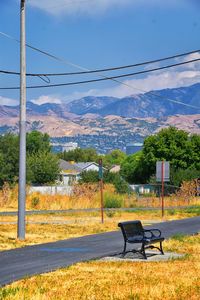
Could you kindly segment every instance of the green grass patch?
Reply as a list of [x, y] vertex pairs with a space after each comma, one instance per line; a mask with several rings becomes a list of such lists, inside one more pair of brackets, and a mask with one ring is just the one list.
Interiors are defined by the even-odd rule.
[[10, 287], [6, 288], [1, 288], [0, 291], [0, 300], [5, 299], [12, 296], [15, 296], [18, 292], [20, 290], [19, 287]]
[[183, 234], [178, 233], [178, 234], [173, 235], [171, 238], [172, 239], [180, 242], [184, 242], [184, 241], [187, 236]]

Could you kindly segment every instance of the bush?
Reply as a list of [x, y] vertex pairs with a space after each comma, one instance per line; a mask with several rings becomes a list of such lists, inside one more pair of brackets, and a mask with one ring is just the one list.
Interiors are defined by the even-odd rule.
[[84, 171], [81, 173], [81, 177], [79, 181], [79, 183], [95, 183], [99, 181], [99, 178], [98, 171], [90, 170], [88, 171]]
[[107, 217], [111, 218], [114, 217], [115, 213], [116, 212], [112, 210], [108, 210], [105, 212]]
[[113, 183], [115, 187], [116, 192], [120, 194], [130, 193], [130, 189], [128, 184], [124, 179], [123, 180], [120, 176], [116, 178]]
[[172, 170], [171, 175], [171, 183], [176, 186], [182, 186], [180, 185], [184, 182], [182, 181], [190, 181], [192, 180], [200, 177], [200, 170], [198, 170], [194, 168], [190, 168], [186, 169], [181, 169], [175, 170], [177, 171]]
[[31, 201], [31, 205], [33, 208], [37, 207], [40, 201], [39, 197], [33, 197]]
[[104, 195], [104, 207], [107, 208], [121, 208], [123, 204], [123, 200], [121, 196], [116, 194], [106, 193]]

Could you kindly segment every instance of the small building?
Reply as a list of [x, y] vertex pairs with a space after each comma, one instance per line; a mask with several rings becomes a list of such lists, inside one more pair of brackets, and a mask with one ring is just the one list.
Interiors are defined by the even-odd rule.
[[119, 173], [120, 171], [120, 165], [115, 165], [111, 167], [109, 171], [109, 172], [114, 173]]
[[59, 162], [59, 166], [61, 171], [60, 172], [59, 177], [59, 181], [64, 185], [72, 185], [72, 184], [80, 179], [81, 169], [77, 167], [75, 163], [71, 162], [68, 162], [64, 160], [60, 159]]
[[143, 144], [141, 143], [129, 143], [131, 144], [127, 144], [126, 147], [126, 154], [129, 155], [133, 154], [141, 150], [142, 150], [143, 146]]
[[59, 152], [64, 152], [64, 151], [66, 152], [77, 149], [78, 147], [78, 143], [73, 142], [70, 142], [66, 143], [51, 143], [52, 151], [56, 153]]
[[[81, 177], [81, 173], [85, 171], [99, 171], [99, 166], [97, 163], [93, 162], [79, 162], [81, 163], [68, 162], [64, 160], [60, 159], [59, 161], [59, 165], [60, 169], [59, 180], [63, 185], [72, 185], [73, 183], [78, 181]], [[104, 167], [103, 166], [103, 171], [107, 170]]]
[[134, 185], [130, 185], [130, 187], [132, 190], [133, 191], [138, 195], [153, 194], [157, 192], [155, 191], [159, 188], [158, 187], [157, 185], [145, 184], [132, 184]]
[[62, 152], [66, 151], [66, 152], [77, 149], [78, 147], [78, 143], [72, 142], [68, 142], [70, 143], [66, 143], [61, 145], [62, 147]]

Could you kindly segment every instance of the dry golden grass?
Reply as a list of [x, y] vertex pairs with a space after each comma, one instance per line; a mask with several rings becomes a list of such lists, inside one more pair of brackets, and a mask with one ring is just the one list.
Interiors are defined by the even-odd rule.
[[190, 254], [181, 259], [162, 262], [99, 262], [97, 261], [85, 263], [80, 263], [70, 267], [53, 272], [18, 281], [0, 290], [0, 299], [13, 300], [29, 299], [30, 300], [59, 300], [63, 299], [78, 300], [135, 300], [198, 300], [200, 297], [200, 235], [189, 237], [178, 237], [174, 240], [169, 240], [164, 243], [164, 248], [172, 251], [177, 250], [181, 253]]
[[[100, 194], [98, 184], [91, 185], [90, 183], [85, 185], [81, 186], [76, 185], [73, 196], [63, 195], [50, 195], [46, 194], [34, 193], [30, 194], [27, 187], [26, 210], [52, 210], [73, 209], [100, 208]], [[130, 196], [126, 194], [122, 195], [116, 194], [112, 185], [104, 185], [104, 194], [111, 198], [115, 198], [120, 200], [123, 207], [136, 207], [140, 206], [149, 207], [159, 207], [161, 204], [161, 199], [157, 197], [148, 197], [140, 198], [137, 200], [134, 194]], [[18, 202], [18, 187], [16, 186], [11, 190], [6, 183], [2, 190], [0, 190], [0, 211], [10, 211], [17, 210]], [[200, 204], [200, 197], [187, 197], [187, 198], [180, 196], [173, 195], [170, 197], [165, 197], [165, 207], [191, 205], [195, 205]]]
[[[89, 213], [83, 212], [79, 213], [63, 214], [37, 215], [30, 215], [26, 216], [27, 225], [26, 226], [26, 237], [25, 241], [20, 241], [16, 239], [17, 233], [17, 216], [1, 216], [0, 221], [0, 250], [4, 250], [36, 244], [49, 242], [92, 234], [116, 230], [118, 222], [126, 220], [133, 220], [140, 219], [147, 224], [151, 224], [152, 221], [161, 221], [161, 211], [137, 211], [133, 212], [117, 211], [113, 211], [104, 213], [104, 224], [101, 224], [100, 212]], [[196, 208], [198, 209], [174, 211], [166, 211], [164, 220], [172, 220], [185, 218], [194, 216], [199, 214], [200, 208]], [[16, 224], [8, 224], [13, 221]]]

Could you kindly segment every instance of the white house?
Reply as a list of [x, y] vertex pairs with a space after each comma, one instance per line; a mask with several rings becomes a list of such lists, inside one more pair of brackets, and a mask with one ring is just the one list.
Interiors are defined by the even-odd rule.
[[[81, 173], [85, 171], [99, 171], [99, 166], [97, 163], [93, 162], [79, 162], [81, 163], [68, 162], [64, 160], [60, 159], [59, 162], [59, 166], [61, 171], [59, 175], [60, 175], [59, 181], [64, 185], [71, 185], [75, 182], [79, 180], [81, 176]], [[107, 169], [103, 168], [104, 171]]]

